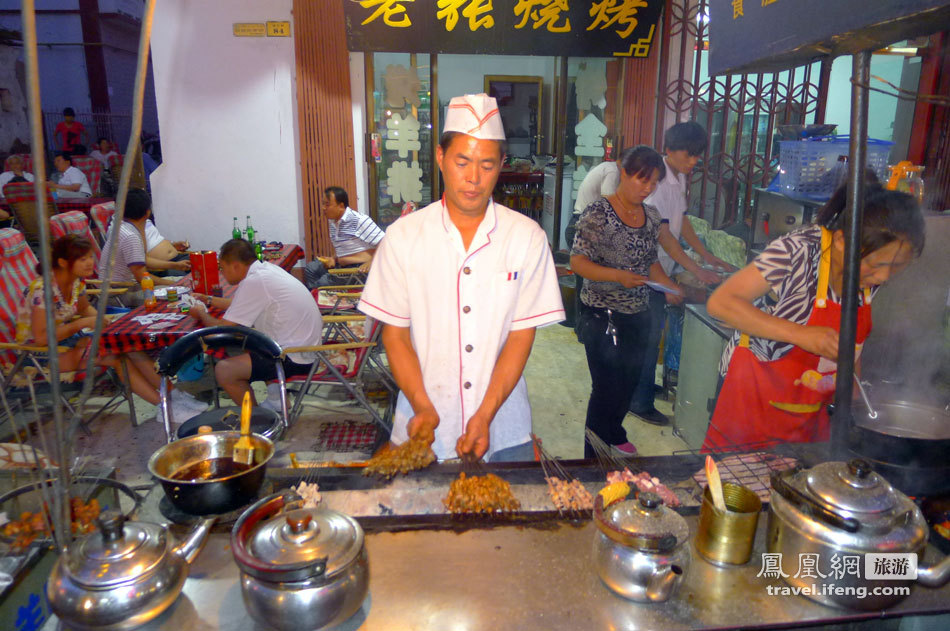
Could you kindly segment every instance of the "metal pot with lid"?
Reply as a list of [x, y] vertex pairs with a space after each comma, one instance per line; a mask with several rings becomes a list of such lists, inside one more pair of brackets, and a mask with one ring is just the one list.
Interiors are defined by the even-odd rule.
[[825, 604], [856, 609], [881, 609], [892, 605], [907, 597], [904, 588], [913, 585], [913, 579], [901, 573], [871, 575], [878, 560], [888, 560], [888, 568], [911, 571], [912, 565], [909, 556], [906, 564], [892, 565], [900, 558], [872, 556], [881, 554], [916, 555], [916, 581], [935, 588], [950, 580], [950, 556], [933, 566], [924, 566], [923, 555], [928, 537], [928, 527], [920, 510], [907, 496], [895, 489], [864, 460], [855, 459], [848, 462], [826, 462], [807, 470], [796, 469], [773, 474], [767, 540], [768, 552], [780, 554], [781, 575], [791, 586], [805, 588], [802, 594]]
[[185, 540], [172, 548], [165, 527], [145, 522], [127, 522], [119, 512], [107, 511], [97, 521], [98, 531], [70, 545], [53, 566], [47, 585], [47, 593], [53, 612], [71, 628], [83, 630], [116, 631], [135, 628], [155, 618], [173, 603], [181, 591], [188, 574], [188, 566], [201, 551], [215, 518], [201, 520]]
[[281, 631], [295, 629], [319, 629], [345, 621], [360, 609], [368, 591], [369, 569], [362, 528], [352, 517], [324, 508], [303, 508], [301, 498], [293, 493], [271, 495], [250, 506], [236, 523], [232, 532], [232, 552], [241, 571], [241, 592], [247, 611], [258, 623]]
[[654, 493], [642, 492], [638, 496], [624, 483], [609, 485], [596, 496], [594, 508], [594, 521], [598, 529], [593, 542], [594, 561], [599, 577], [609, 589], [626, 598], [639, 602], [664, 602], [671, 596], [682, 581], [690, 560], [690, 551], [688, 546], [689, 528], [683, 517], [664, 505], [662, 499]]

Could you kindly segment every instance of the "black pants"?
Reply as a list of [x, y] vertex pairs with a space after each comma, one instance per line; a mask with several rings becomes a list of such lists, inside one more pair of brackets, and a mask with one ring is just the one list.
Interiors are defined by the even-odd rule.
[[[607, 334], [608, 318], [606, 310], [588, 307], [582, 303], [578, 316], [579, 328], [584, 345], [592, 383], [592, 390], [588, 406], [585, 425], [608, 445], [619, 445], [628, 441], [622, 422], [628, 410], [631, 397], [640, 377], [644, 355], [651, 326], [651, 317], [648, 309], [632, 315], [615, 312], [609, 317], [616, 329], [616, 346], [612, 336]], [[585, 458], [595, 457], [595, 452], [585, 439]]]

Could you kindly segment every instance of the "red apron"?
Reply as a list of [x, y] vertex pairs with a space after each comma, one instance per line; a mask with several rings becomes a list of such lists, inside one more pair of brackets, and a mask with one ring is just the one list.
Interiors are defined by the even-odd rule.
[[[779, 442], [812, 442], [829, 440], [829, 420], [826, 405], [832, 401], [835, 389], [836, 363], [795, 346], [781, 358], [766, 362], [760, 361], [749, 348], [749, 337], [743, 334], [732, 356], [703, 445], [702, 451], [734, 450], [746, 446], [765, 446]], [[830, 270], [831, 233], [823, 228], [818, 282], [815, 303], [807, 325], [840, 329], [841, 305], [827, 299]], [[864, 304], [857, 309], [856, 346], [856, 361], [860, 354], [861, 347], [871, 329], [870, 291], [864, 290]]]

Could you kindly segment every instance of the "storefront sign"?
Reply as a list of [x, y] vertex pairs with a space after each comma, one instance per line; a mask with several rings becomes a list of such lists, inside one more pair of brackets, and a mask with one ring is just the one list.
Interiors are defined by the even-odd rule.
[[562, 55], [577, 57], [647, 56], [659, 35], [657, 25], [664, 0], [342, 0], [344, 4], [348, 49], [356, 51], [480, 54]]
[[776, 71], [797, 66], [823, 56], [834, 56], [879, 48], [901, 40], [929, 34], [950, 28], [950, 4], [945, 0], [911, 0], [891, 1], [854, 0], [709, 0], [710, 12], [709, 30], [710, 74]]

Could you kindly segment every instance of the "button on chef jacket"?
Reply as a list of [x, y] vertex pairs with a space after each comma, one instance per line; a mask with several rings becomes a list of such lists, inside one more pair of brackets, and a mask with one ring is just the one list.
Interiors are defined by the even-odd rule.
[[[392, 223], [378, 249], [358, 307], [363, 313], [393, 326], [409, 327], [412, 344], [419, 358], [425, 389], [439, 416], [433, 449], [440, 460], [455, 457], [455, 446], [467, 421], [481, 405], [495, 364], [510, 331], [542, 326], [565, 319], [556, 272], [545, 234], [536, 221], [491, 201], [467, 251], [441, 200]], [[523, 376], [491, 422], [489, 456], [496, 451], [530, 441], [531, 414]], [[400, 391], [394, 418], [392, 440], [398, 444], [408, 439], [407, 423], [415, 415], [406, 397]]]

